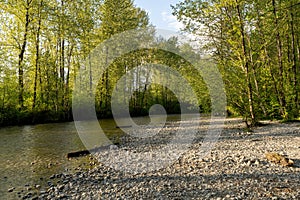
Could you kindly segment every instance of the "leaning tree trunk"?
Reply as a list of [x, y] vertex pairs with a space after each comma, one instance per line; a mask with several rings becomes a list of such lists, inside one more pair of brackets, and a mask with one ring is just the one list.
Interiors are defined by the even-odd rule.
[[251, 120], [251, 125], [255, 125], [256, 123], [256, 117], [254, 111], [253, 92], [251, 81], [250, 73], [250, 69], [248, 56], [247, 52], [246, 39], [244, 28], [244, 23], [242, 19], [242, 16], [240, 8], [238, 3], [236, 0], [237, 5], [236, 7], [238, 14], [239, 21], [241, 34], [242, 36], [242, 48], [244, 64], [246, 78], [247, 86], [247, 95], [249, 103], [249, 112]]
[[24, 76], [24, 67], [23, 69], [24, 61], [24, 57], [27, 44], [27, 40], [29, 25], [30, 24], [29, 11], [30, 3], [32, 2], [27, 2], [26, 12], [25, 23], [25, 30], [23, 36], [23, 41], [22, 45], [20, 49], [18, 64], [18, 74], [19, 100], [20, 110], [22, 110], [24, 106]]

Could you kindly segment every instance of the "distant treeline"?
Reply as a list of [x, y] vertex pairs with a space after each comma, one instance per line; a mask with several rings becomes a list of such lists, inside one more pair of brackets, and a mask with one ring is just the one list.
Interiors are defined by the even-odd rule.
[[[184, 100], [184, 104], [198, 110], [203, 113], [211, 113], [211, 100], [209, 90], [200, 73], [192, 64], [178, 55], [158, 48], [165, 47], [189, 56], [199, 58], [199, 63], [208, 73], [211, 66], [216, 65], [222, 74], [227, 96], [228, 113], [243, 117], [253, 125], [260, 119], [294, 119], [299, 117], [300, 71], [300, 19], [299, 4], [294, 0], [237, 1], [233, 0], [203, 1], [185, 1], [173, 6], [174, 13], [185, 25], [185, 31], [199, 37], [199, 40], [191, 45], [183, 43], [175, 37], [165, 39], [157, 37], [146, 12], [135, 6], [132, 0], [115, 1], [111, 0], [100, 1], [96, 0], [71, 1], [61, 0], [35, 0], [13, 1], [0, 2], [0, 125], [15, 125], [73, 120], [72, 109], [73, 86], [80, 75], [80, 69], [86, 68], [90, 82], [85, 88], [92, 87], [94, 75], [89, 69], [86, 61], [90, 54], [99, 44], [117, 34], [127, 30], [148, 28], [146, 43], [155, 43], [158, 49], [143, 49], [126, 54], [115, 60], [99, 79], [94, 98], [96, 115], [100, 118], [112, 117], [111, 106], [111, 95], [119, 79], [133, 68], [149, 63], [168, 66], [177, 71], [189, 82], [198, 99], [196, 104], [191, 103], [189, 98]], [[126, 85], [129, 91], [134, 91], [129, 102], [129, 109], [132, 116], [147, 115], [151, 106], [155, 104], [162, 104], [168, 113], [181, 113], [178, 97], [165, 86], [145, 82], [150, 75], [137, 69], [132, 81]], [[176, 80], [170, 78], [170, 84], [176, 84]], [[218, 82], [212, 76], [210, 82]], [[201, 61], [203, 57], [210, 58]]]

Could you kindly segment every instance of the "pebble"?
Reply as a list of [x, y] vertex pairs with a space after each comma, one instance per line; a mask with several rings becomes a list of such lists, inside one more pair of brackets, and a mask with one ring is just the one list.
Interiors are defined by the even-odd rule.
[[[206, 199], [300, 199], [300, 167], [285, 167], [269, 164], [263, 155], [267, 152], [285, 152], [288, 156], [293, 155], [293, 160], [300, 160], [298, 147], [300, 140], [300, 131], [297, 136], [290, 134], [298, 127], [294, 124], [285, 125], [273, 122], [267, 126], [254, 128], [253, 132], [242, 132], [244, 125], [241, 120], [233, 119], [226, 119], [227, 125], [217, 143], [206, 157], [200, 157], [199, 149], [201, 149], [203, 135], [207, 127], [200, 127], [198, 136], [187, 152], [169, 166], [153, 171], [147, 171], [133, 174], [122, 170], [118, 171], [101, 163], [101, 162], [92, 169], [88, 171], [81, 170], [73, 174], [58, 175], [52, 175], [61, 181], [56, 186], [49, 182], [47, 191], [40, 191], [37, 199], [137, 199], [196, 199], [200, 198]], [[169, 130], [160, 132], [159, 136], [153, 136], [150, 141], [139, 138], [123, 137], [118, 148], [136, 152], [149, 151], [161, 148], [174, 134], [168, 134], [179, 127], [175, 125], [165, 128]], [[142, 157], [134, 158], [140, 161], [138, 166], [143, 167]], [[160, 154], [155, 153], [155, 159], [161, 160]], [[126, 169], [126, 162], [122, 168]], [[277, 133], [281, 137], [276, 137]], [[122, 159], [118, 158], [116, 162]]]
[[53, 182], [49, 181], [47, 183], [49, 187], [50, 185], [50, 187], [54, 185], [51, 183]]

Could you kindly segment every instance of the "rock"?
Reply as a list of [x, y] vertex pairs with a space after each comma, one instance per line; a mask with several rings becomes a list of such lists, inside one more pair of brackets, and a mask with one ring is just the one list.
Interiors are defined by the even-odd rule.
[[23, 199], [31, 198], [33, 194], [31, 192], [27, 193], [24, 197], [23, 195]]
[[250, 160], [245, 164], [248, 166], [250, 166], [252, 162]]
[[58, 188], [60, 191], [64, 189], [64, 185], [59, 185]]
[[118, 146], [116, 145], [110, 145], [109, 149], [110, 147], [110, 150], [118, 150]]
[[294, 164], [293, 160], [289, 159], [286, 157], [278, 153], [271, 153], [269, 152], [265, 154], [266, 157], [268, 161], [278, 164], [282, 165], [283, 166], [293, 166]]
[[[72, 199], [76, 200], [81, 199], [99, 199], [99, 195], [104, 199], [117, 199], [121, 197], [128, 199], [197, 199], [200, 197], [208, 199], [271, 199], [274, 195], [281, 199], [299, 199], [299, 193], [297, 189], [300, 184], [299, 176], [300, 168], [296, 167], [291, 168], [283, 167], [278, 167], [267, 162], [264, 153], [261, 157], [261, 152], [273, 151], [287, 153], [295, 158], [295, 164], [299, 158], [298, 139], [293, 135], [289, 135], [291, 128], [278, 123], [274, 129], [273, 125], [256, 129], [253, 135], [246, 140], [231, 136], [244, 126], [238, 126], [233, 130], [232, 128], [224, 129], [221, 137], [207, 157], [200, 156], [199, 149], [203, 144], [202, 140], [197, 138], [188, 151], [172, 164], [156, 171], [145, 171], [135, 174], [115, 170], [109, 166], [100, 163], [92, 169], [87, 172], [83, 170], [88, 164], [93, 162], [92, 157], [88, 158], [85, 164], [80, 165], [79, 171], [75, 171], [70, 174], [62, 174], [60, 181], [52, 181], [54, 185], [47, 188], [45, 193], [39, 192], [38, 199]], [[162, 142], [155, 136], [146, 140], [138, 138], [128, 137], [122, 137], [120, 149], [131, 153], [149, 152], [149, 157], [162, 162], [162, 152], [155, 150], [160, 150]], [[110, 153], [110, 146], [104, 151], [94, 151], [98, 157], [105, 156]], [[136, 165], [142, 167], [143, 157], [138, 155], [133, 159]], [[170, 130], [163, 132], [162, 140], [169, 135], [173, 128], [169, 126]], [[281, 137], [275, 137], [273, 133], [280, 133]], [[128, 167], [126, 162], [123, 162], [124, 169]], [[200, 129], [199, 136], [203, 137]], [[284, 163], [280, 158], [279, 164]], [[29, 199], [36, 196], [34, 193]], [[260, 142], [250, 142], [252, 141], [262, 141]], [[241, 133], [246, 136], [247, 133]], [[151, 141], [154, 137], [155, 141]], [[285, 162], [289, 163], [289, 159]], [[143, 165], [148, 164], [144, 162]]]
[[11, 188], [10, 189], [9, 187], [8, 192], [13, 192], [15, 188], [13, 187]]
[[45, 194], [47, 192], [45, 190], [41, 190], [40, 193], [41, 194]]

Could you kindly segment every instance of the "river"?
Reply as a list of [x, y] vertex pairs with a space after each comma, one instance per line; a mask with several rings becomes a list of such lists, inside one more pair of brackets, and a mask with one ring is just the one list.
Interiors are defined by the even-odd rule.
[[[68, 152], [85, 149], [77, 133], [73, 122], [68, 123], [59, 123], [25, 126], [5, 127], [0, 129], [0, 177], [0, 199], [17, 199], [19, 195], [18, 192], [25, 193], [29, 187], [25, 187], [26, 185], [35, 186], [36, 184], [41, 185], [42, 188], [46, 186], [50, 176], [54, 174], [74, 172], [80, 168], [89, 168], [89, 157], [84, 157], [73, 159], [67, 159], [66, 156]], [[107, 135], [119, 134], [121, 133], [120, 129], [115, 128], [114, 120], [107, 119], [100, 122], [102, 128]], [[11, 188], [15, 188], [13, 192], [7, 192]]]
[[[58, 123], [24, 126], [4, 127], [0, 128], [0, 199], [17, 199], [21, 197], [25, 194], [32, 191], [43, 190], [47, 186], [50, 176], [54, 174], [69, 173], [75, 172], [78, 170], [86, 169], [90, 168], [90, 157], [83, 157], [72, 159], [67, 159], [66, 156], [68, 152], [86, 149], [85, 148], [79, 137], [73, 121], [66, 123]], [[100, 124], [105, 133], [108, 137], [113, 138], [123, 133], [117, 128], [113, 119], [100, 120]], [[150, 119], [147, 117], [140, 117], [137, 121], [148, 123]], [[168, 118], [168, 121], [179, 120], [181, 118], [175, 115]], [[39, 185], [42, 187], [37, 189], [36, 190], [35, 185]], [[8, 192], [9, 188], [14, 188], [12, 192]]]

